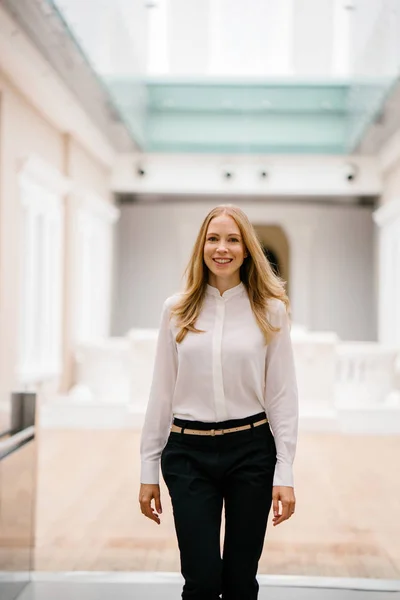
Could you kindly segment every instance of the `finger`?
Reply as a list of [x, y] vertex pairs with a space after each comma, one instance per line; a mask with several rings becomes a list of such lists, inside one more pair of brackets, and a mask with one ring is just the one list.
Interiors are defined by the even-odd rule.
[[283, 501], [282, 506], [283, 506], [282, 513], [283, 520], [285, 520], [289, 518], [290, 514], [290, 503], [288, 500], [284, 500], [286, 501]]
[[282, 513], [277, 516], [274, 520], [273, 526], [274, 525], [275, 526], [281, 523], [286, 520], [287, 520], [289, 512], [288, 506], [288, 502], [287, 501], [283, 501], [282, 503], [281, 501], [282, 507]]
[[279, 525], [282, 521], [282, 515], [280, 514], [275, 517], [274, 516], [273, 522], [273, 526]]
[[273, 524], [275, 525], [279, 523], [280, 521], [281, 523], [282, 518], [282, 514], [278, 512], [276, 516], [273, 517]]
[[285, 520], [283, 513], [274, 519], [273, 526], [279, 525], [281, 523]]
[[278, 494], [274, 494], [273, 497], [273, 511], [274, 517], [277, 517], [279, 514], [279, 496]]
[[156, 504], [156, 500], [155, 503], [155, 508], [152, 508], [154, 507], [150, 505], [150, 507], [152, 514], [152, 519], [156, 521], [159, 525], [160, 524], [159, 511], [157, 508]]
[[142, 511], [145, 516], [151, 520], [155, 521], [156, 523], [160, 524], [160, 520], [158, 516], [150, 506], [146, 507], [145, 507], [144, 511]]
[[162, 514], [162, 511], [161, 498], [159, 494], [155, 496], [155, 507], [156, 511], [160, 514]]
[[296, 499], [293, 494], [289, 501], [289, 511], [290, 517], [293, 513], [294, 514], [296, 506]]
[[141, 511], [143, 515], [144, 515], [151, 520], [152, 520], [160, 524], [160, 520], [158, 516], [154, 511], [151, 506], [151, 499], [142, 499], [140, 503], [141, 507]]

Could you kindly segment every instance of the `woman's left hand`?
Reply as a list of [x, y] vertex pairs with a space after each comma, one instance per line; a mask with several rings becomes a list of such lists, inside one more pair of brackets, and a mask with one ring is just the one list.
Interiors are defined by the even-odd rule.
[[[274, 486], [272, 495], [273, 501], [273, 510], [274, 514], [273, 521], [273, 525], [275, 526], [290, 518], [294, 514], [296, 501], [293, 487], [283, 486]], [[281, 503], [281, 513], [280, 509], [279, 502]]]

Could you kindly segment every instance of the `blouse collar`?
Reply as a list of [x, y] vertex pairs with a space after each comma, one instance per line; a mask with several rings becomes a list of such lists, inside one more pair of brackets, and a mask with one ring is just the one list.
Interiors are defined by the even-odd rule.
[[241, 293], [246, 289], [244, 284], [241, 281], [238, 285], [231, 288], [227, 290], [221, 295], [219, 291], [216, 287], [207, 284], [206, 289], [206, 293], [209, 295], [225, 299], [227, 299], [237, 295]]

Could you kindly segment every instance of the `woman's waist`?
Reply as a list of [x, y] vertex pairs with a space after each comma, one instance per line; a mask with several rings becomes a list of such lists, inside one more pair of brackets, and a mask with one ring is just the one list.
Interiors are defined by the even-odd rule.
[[[247, 416], [234, 416], [230, 414], [228, 418], [210, 421], [212, 420], [202, 418], [193, 418], [193, 413], [189, 415], [180, 415], [174, 413], [173, 422], [174, 424], [184, 428], [205, 430], [218, 429], [225, 429], [238, 427], [255, 423], [267, 418], [265, 411], [259, 411], [259, 412], [246, 415]], [[197, 412], [196, 416], [201, 417]]]
[[210, 425], [227, 421], [244, 419], [265, 411], [264, 400], [255, 393], [241, 393], [235, 394], [211, 392], [207, 393], [199, 393], [197, 389], [193, 389], [188, 393], [183, 394], [175, 393], [172, 404], [172, 415], [178, 419], [190, 421], [211, 424]]

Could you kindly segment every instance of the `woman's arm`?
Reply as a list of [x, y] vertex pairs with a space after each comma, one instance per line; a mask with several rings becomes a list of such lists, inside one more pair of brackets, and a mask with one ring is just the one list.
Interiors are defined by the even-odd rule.
[[275, 334], [271, 342], [267, 347], [266, 362], [265, 407], [274, 438], [277, 451], [277, 460], [274, 477], [273, 486], [294, 486], [292, 467], [296, 450], [298, 426], [298, 394], [292, 346], [290, 336], [289, 320], [284, 303], [279, 300], [271, 300], [270, 322], [275, 326], [280, 327], [280, 331]]
[[159, 484], [159, 469], [161, 453], [167, 441], [172, 419], [172, 402], [175, 386], [178, 362], [176, 344], [170, 325], [169, 315], [171, 300], [166, 300], [163, 306], [155, 359], [151, 389], [141, 436], [141, 484]]

